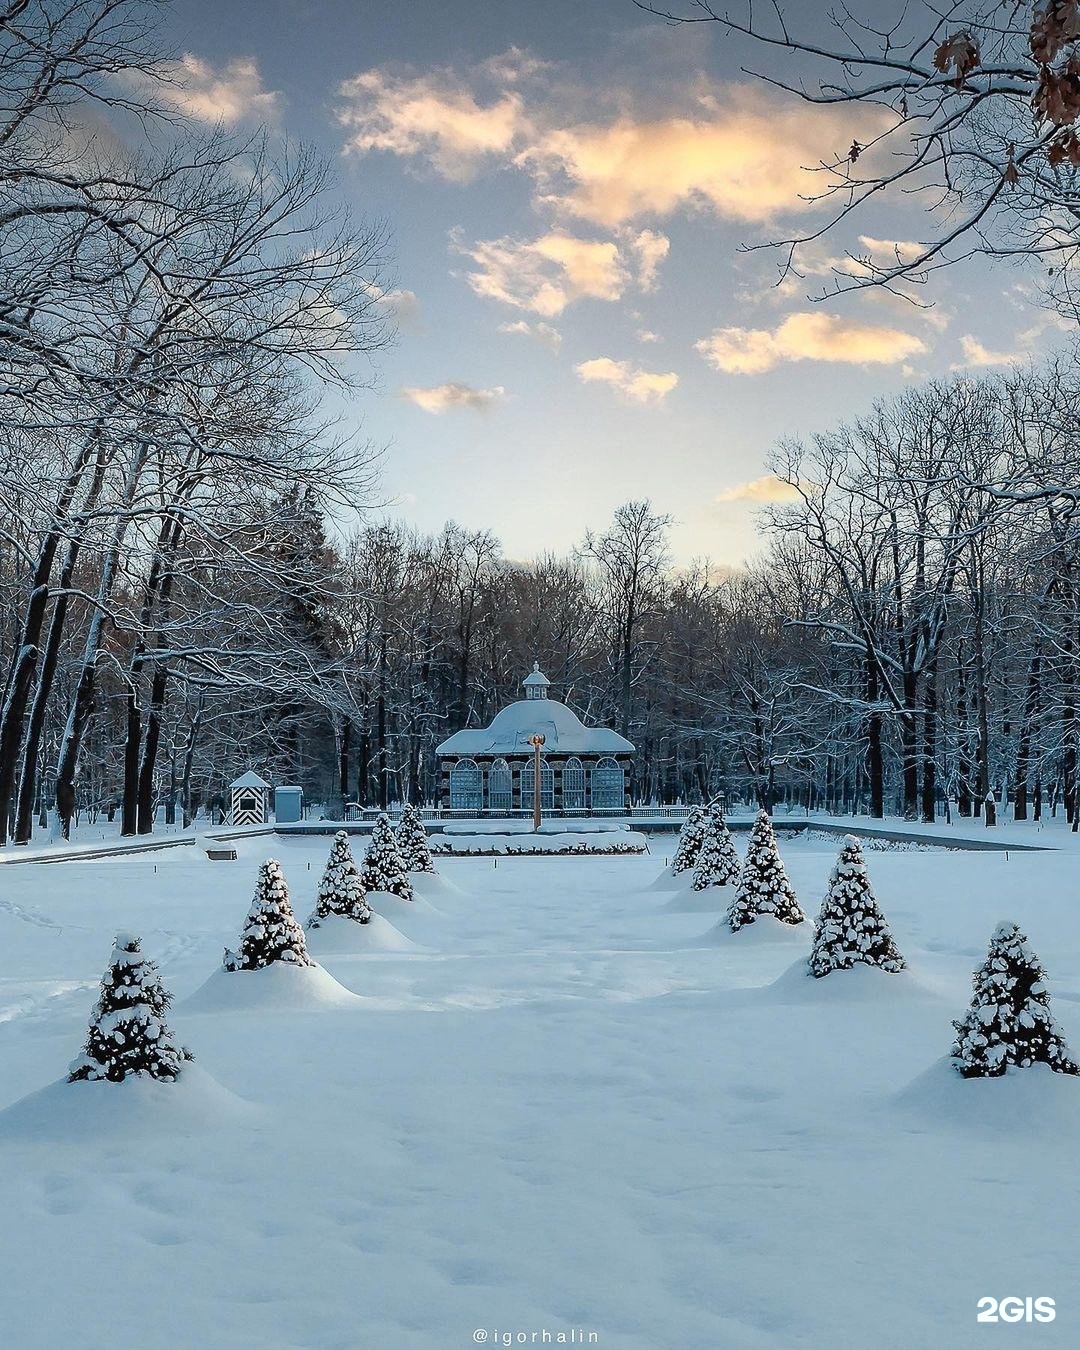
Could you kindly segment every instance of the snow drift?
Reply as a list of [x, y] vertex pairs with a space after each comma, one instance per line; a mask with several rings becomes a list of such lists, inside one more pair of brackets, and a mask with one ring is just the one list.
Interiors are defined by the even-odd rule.
[[16, 1101], [0, 1113], [0, 1140], [64, 1142], [107, 1141], [123, 1136], [193, 1133], [239, 1122], [256, 1115], [259, 1108], [233, 1094], [197, 1064], [188, 1064], [175, 1082], [159, 1081], [145, 1075], [132, 1075], [120, 1082], [59, 1080]]
[[344, 955], [383, 952], [399, 952], [413, 949], [415, 944], [384, 917], [374, 912], [368, 922], [360, 923], [346, 917], [334, 915], [322, 920], [318, 928], [307, 931], [308, 951], [314, 955]]
[[183, 1010], [190, 1012], [248, 1011], [285, 1012], [317, 1011], [348, 1006], [360, 1006], [362, 999], [348, 990], [320, 965], [298, 966], [283, 962], [276, 962], [260, 969], [228, 971], [220, 968], [182, 1004]]

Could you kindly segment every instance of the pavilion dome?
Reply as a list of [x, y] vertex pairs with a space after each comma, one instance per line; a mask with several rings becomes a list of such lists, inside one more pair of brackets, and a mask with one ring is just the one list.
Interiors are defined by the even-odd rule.
[[460, 729], [436, 748], [436, 754], [457, 756], [531, 754], [530, 737], [539, 734], [545, 737], [543, 754], [575, 754], [604, 755], [633, 753], [634, 747], [626, 738], [607, 728], [587, 727], [568, 706], [547, 696], [548, 681], [535, 662], [534, 669], [522, 682], [526, 689], [526, 697], [503, 708], [485, 729]]

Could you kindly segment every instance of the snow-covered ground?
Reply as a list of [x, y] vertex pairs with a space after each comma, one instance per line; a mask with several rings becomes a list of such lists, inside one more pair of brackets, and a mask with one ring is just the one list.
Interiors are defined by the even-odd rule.
[[[743, 1350], [856, 1347], [1071, 1346], [1080, 1341], [1080, 1178], [1080, 1081], [1034, 1071], [998, 1082], [964, 1083], [939, 1065], [996, 921], [1017, 919], [1048, 966], [1054, 1011], [1080, 1051], [1080, 853], [871, 852], [871, 876], [912, 972], [906, 977], [836, 975], [812, 984], [788, 972], [809, 947], [809, 930], [768, 942], [753, 930], [723, 941], [709, 935], [715, 917], [655, 884], [672, 841], [654, 835], [646, 857], [439, 860], [440, 877], [418, 881], [425, 904], [379, 906], [412, 944], [362, 955], [320, 954], [329, 972], [358, 997], [252, 1009], [205, 997], [184, 1007], [236, 940], [260, 861], [272, 850], [283, 861], [300, 917], [309, 913], [329, 838], [241, 839], [237, 863], [212, 863], [194, 848], [93, 862], [0, 868], [0, 1108], [55, 1081], [78, 1050], [114, 932], [136, 931], [177, 997], [171, 1021], [202, 1073], [151, 1095], [95, 1084], [52, 1090], [0, 1119], [0, 1264], [5, 1280], [3, 1343], [22, 1350], [74, 1347], [399, 1347], [443, 1350], [513, 1333], [597, 1332], [596, 1345], [628, 1350]], [[815, 911], [836, 849], [819, 839], [780, 840], [792, 879], [807, 911]], [[975, 1322], [979, 1297], [1054, 1297], [1056, 1321], [991, 1328]]]

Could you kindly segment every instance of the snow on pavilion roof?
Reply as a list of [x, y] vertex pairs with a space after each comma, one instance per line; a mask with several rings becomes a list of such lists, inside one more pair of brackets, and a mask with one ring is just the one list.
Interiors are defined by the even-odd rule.
[[232, 788], [258, 788], [267, 789], [271, 786], [251, 769], [242, 775], [229, 786]]
[[436, 748], [437, 755], [498, 755], [531, 753], [529, 737], [538, 733], [545, 736], [544, 754], [606, 754], [633, 753], [634, 747], [630, 741], [610, 729], [586, 727], [569, 707], [553, 699], [528, 699], [514, 702], [500, 711], [487, 728], [459, 730]]

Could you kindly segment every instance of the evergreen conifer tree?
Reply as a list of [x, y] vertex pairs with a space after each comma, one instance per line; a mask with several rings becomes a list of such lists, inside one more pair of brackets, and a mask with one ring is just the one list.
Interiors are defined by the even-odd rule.
[[316, 929], [330, 916], [340, 916], [364, 924], [370, 921], [372, 913], [365, 896], [359, 870], [351, 852], [347, 832], [343, 830], [336, 833], [318, 891], [315, 908], [307, 922], [307, 928]]
[[413, 894], [405, 863], [399, 851], [394, 831], [388, 816], [383, 812], [376, 820], [361, 871], [361, 878], [365, 891], [382, 891], [395, 895], [404, 900], [413, 900]]
[[238, 951], [226, 951], [223, 965], [226, 971], [258, 970], [277, 962], [301, 966], [315, 966], [308, 953], [303, 931], [292, 910], [287, 884], [280, 863], [270, 858], [260, 868], [254, 897], [246, 919]]
[[729, 884], [737, 880], [740, 870], [739, 860], [731, 833], [718, 806], [712, 806], [705, 821], [704, 833], [694, 866], [692, 889], [698, 891]]
[[785, 924], [795, 925], [806, 919], [785, 871], [770, 818], [766, 811], [761, 810], [751, 831], [746, 857], [737, 889], [728, 914], [728, 923], [734, 933], [762, 916], [770, 916]]
[[707, 817], [707, 809], [701, 806], [693, 806], [687, 816], [680, 830], [676, 851], [671, 866], [671, 872], [673, 876], [693, 868], [704, 836]]
[[71, 1064], [68, 1081], [123, 1081], [128, 1075], [144, 1075], [159, 1081], [176, 1081], [186, 1062], [194, 1058], [189, 1050], [175, 1042], [164, 1018], [172, 998], [163, 988], [156, 964], [142, 953], [140, 939], [125, 933], [117, 934], [93, 1013], [83, 1053]]
[[897, 947], [872, 889], [861, 845], [856, 837], [848, 835], [830, 875], [829, 888], [816, 922], [814, 941], [809, 963], [811, 974], [819, 978], [862, 962], [895, 974], [905, 967], [905, 962]]
[[1015, 923], [1000, 923], [993, 934], [985, 962], [973, 974], [973, 997], [966, 1017], [953, 1023], [957, 1034], [952, 1050], [954, 1068], [965, 1078], [1002, 1076], [1009, 1067], [1027, 1067], [1043, 1062], [1056, 1072], [1075, 1075], [1080, 1072], [1049, 1009], [1044, 970], [1024, 934]]
[[435, 869], [429, 848], [427, 834], [418, 808], [411, 804], [406, 804], [396, 830], [396, 838], [399, 851], [408, 873], [434, 873]]

